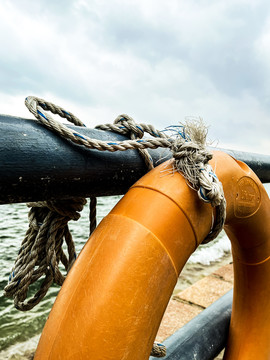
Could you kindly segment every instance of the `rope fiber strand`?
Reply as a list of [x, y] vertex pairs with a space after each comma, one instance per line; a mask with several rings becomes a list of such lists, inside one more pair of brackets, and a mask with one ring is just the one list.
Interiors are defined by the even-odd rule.
[[[72, 130], [60, 122], [56, 121], [48, 112], [49, 111], [71, 122], [77, 126], [86, 126], [76, 116], [60, 107], [37, 97], [29, 96], [25, 100], [25, 104], [31, 113], [47, 128], [68, 140], [91, 149], [114, 152], [132, 149], [137, 149], [144, 160], [148, 170], [153, 169], [153, 161], [147, 150], [161, 147], [170, 149], [174, 159], [174, 169], [182, 174], [186, 179], [189, 186], [196, 190], [200, 199], [205, 202], [210, 203], [215, 209], [216, 217], [212, 228], [203, 243], [206, 243], [215, 238], [222, 229], [225, 221], [226, 211], [226, 204], [222, 186], [208, 162], [212, 159], [212, 154], [207, 150], [206, 143], [207, 129], [201, 121], [188, 121], [183, 125], [169, 127], [162, 131], [155, 129], [152, 125], [136, 124], [132, 118], [125, 114], [117, 117], [113, 124], [105, 124], [97, 126], [97, 129], [116, 132], [128, 136], [131, 140], [109, 142], [93, 139]], [[23, 311], [29, 310], [39, 303], [53, 282], [61, 286], [65, 279], [59, 268], [61, 262], [68, 273], [76, 258], [75, 246], [68, 228], [68, 220], [78, 220], [82, 209], [86, 202], [85, 198], [76, 198], [57, 202], [47, 201], [27, 204], [31, 207], [29, 214], [29, 226], [9, 278], [8, 284], [4, 290], [5, 296], [14, 298], [14, 303], [16, 308]], [[96, 229], [96, 198], [92, 197], [90, 201], [90, 234]], [[164, 345], [155, 342], [152, 347], [151, 356], [162, 357], [166, 356], [166, 349]], [[39, 289], [31, 299], [27, 299], [30, 286], [43, 277], [44, 277]], [[66, 255], [62, 247], [66, 243], [68, 255]], [[149, 134], [153, 138], [144, 138], [145, 133]], [[173, 132], [172, 137], [168, 136], [165, 132]]]

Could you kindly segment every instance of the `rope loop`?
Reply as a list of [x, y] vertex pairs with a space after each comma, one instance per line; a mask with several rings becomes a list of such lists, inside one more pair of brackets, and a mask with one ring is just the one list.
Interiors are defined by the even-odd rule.
[[49, 111], [60, 116], [61, 117], [66, 119], [70, 122], [77, 126], [85, 126], [85, 124], [73, 114], [70, 112], [68, 112], [59, 106], [52, 103], [48, 102], [43, 99], [31, 96], [29, 96], [25, 99], [25, 103], [29, 111], [36, 117], [37, 113], [38, 114], [46, 120], [49, 121], [52, 119], [50, 116], [47, 119], [42, 110]]

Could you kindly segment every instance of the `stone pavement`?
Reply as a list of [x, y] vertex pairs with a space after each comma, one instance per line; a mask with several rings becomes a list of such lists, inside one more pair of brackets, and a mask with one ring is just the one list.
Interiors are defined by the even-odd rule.
[[[171, 335], [178, 329], [184, 325], [197, 315], [203, 310], [230, 290], [233, 286], [233, 264], [228, 264], [215, 271], [210, 275], [198, 281], [184, 290], [176, 294], [171, 298], [161, 323], [156, 339], [156, 341], [161, 342], [163, 341]], [[221, 353], [216, 359], [222, 359]]]

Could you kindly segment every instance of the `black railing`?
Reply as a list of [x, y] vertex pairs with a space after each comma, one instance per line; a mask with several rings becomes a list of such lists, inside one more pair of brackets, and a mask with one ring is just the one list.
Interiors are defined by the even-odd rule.
[[[132, 184], [147, 172], [145, 164], [136, 150], [131, 150], [113, 153], [87, 149], [72, 143], [47, 130], [35, 120], [29, 120], [10, 116], [0, 115], [0, 132], [1, 136], [0, 147], [0, 204], [20, 202], [38, 201], [83, 196], [81, 197], [115, 195], [124, 194]], [[234, 157], [247, 163], [263, 182], [270, 182], [270, 156], [222, 149]], [[111, 132], [79, 127], [71, 126], [87, 136], [98, 139], [110, 141], [125, 140], [127, 137]], [[156, 166], [170, 157], [171, 153], [167, 149], [149, 150]]]
[[[191, 360], [195, 359], [202, 360], [213, 360], [222, 350], [225, 347], [229, 328], [231, 314], [233, 290], [230, 290], [229, 292], [216, 301], [185, 325], [163, 342], [167, 349], [167, 355], [162, 359], [167, 360]], [[151, 360], [155, 359], [154, 357], [150, 357]]]

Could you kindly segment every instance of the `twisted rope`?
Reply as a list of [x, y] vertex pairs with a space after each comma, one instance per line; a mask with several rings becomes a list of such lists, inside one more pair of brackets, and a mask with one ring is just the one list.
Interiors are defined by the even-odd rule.
[[[120, 115], [115, 119], [114, 124], [110, 124], [100, 125], [96, 126], [97, 129], [104, 130], [108, 130], [128, 136], [133, 140], [141, 140], [144, 135], [144, 131], [152, 135], [152, 136], [156, 136], [166, 138], [166, 135], [165, 135], [154, 128], [153, 126], [142, 124], [137, 125], [134, 120], [129, 116], [125, 114]], [[137, 150], [143, 159], [148, 169], [149, 170], [153, 169], [153, 160], [149, 153], [146, 149], [138, 148]]]
[[158, 358], [165, 357], [166, 355], [166, 346], [162, 344], [155, 342], [154, 342], [151, 352], [150, 356], [156, 357]]
[[[65, 279], [59, 268], [61, 262], [64, 266], [65, 270], [68, 272], [76, 258], [76, 254], [74, 244], [67, 224], [69, 220], [79, 220], [80, 213], [86, 201], [83, 197], [71, 200], [58, 202], [47, 201], [27, 204], [31, 208], [28, 215], [29, 221], [29, 227], [22, 243], [15, 263], [10, 275], [8, 284], [4, 289], [5, 296], [14, 298], [15, 307], [19, 310], [26, 311], [31, 309], [40, 302], [47, 292], [53, 282], [61, 286]], [[25, 301], [27, 297], [30, 286], [44, 275], [46, 275], [38, 290], [33, 297]], [[64, 253], [62, 246], [65, 241], [67, 246], [68, 256]]]
[[[205, 202], [210, 203], [216, 210], [216, 217], [211, 231], [203, 242], [206, 243], [215, 238], [219, 233], [223, 227], [225, 221], [226, 211], [226, 204], [222, 186], [215, 174], [212, 168], [208, 163], [211, 159], [212, 155], [206, 147], [206, 140], [207, 130], [202, 121], [189, 121], [184, 126], [170, 127], [177, 135], [176, 139], [168, 137], [164, 131], [160, 131], [156, 129], [151, 125], [141, 124], [136, 124], [132, 118], [125, 114], [117, 117], [113, 124], [106, 124], [95, 127], [102, 130], [108, 130], [130, 136], [131, 140], [111, 142], [107, 142], [90, 138], [79, 133], [74, 132], [64, 125], [53, 119], [48, 113], [44, 114], [44, 110], [48, 110], [72, 122], [77, 125], [85, 126], [80, 120], [71, 113], [66, 111], [62, 108], [37, 97], [30, 96], [26, 98], [25, 103], [30, 112], [45, 126], [59, 135], [85, 147], [102, 151], [122, 151], [130, 149], [138, 149], [147, 164], [148, 169], [153, 168], [153, 161], [145, 149], [161, 147], [169, 148], [172, 152], [175, 163], [175, 169], [183, 174], [183, 175], [197, 192], [200, 199]], [[145, 132], [154, 137], [154, 139], [142, 139]]]
[[[113, 124], [105, 124], [96, 126], [95, 128], [101, 130], [107, 130], [115, 132], [120, 134], [124, 134], [128, 136], [133, 140], [142, 138], [144, 134], [144, 130], [142, 129], [147, 129], [147, 133], [154, 133], [156, 130], [156, 134], [160, 133], [163, 137], [163, 134], [157, 131], [154, 127], [150, 125], [146, 125], [142, 124], [142, 127], [138, 126], [132, 118], [127, 115], [119, 115], [115, 120]], [[96, 209], [97, 201], [95, 197], [91, 197], [90, 202], [90, 212], [89, 216], [90, 224], [90, 236], [96, 228], [97, 221], [96, 223]], [[153, 160], [147, 150], [138, 148], [137, 150], [143, 159], [146, 165], [148, 170], [153, 169]]]
[[[45, 115], [43, 110], [49, 110], [68, 120], [77, 125], [79, 121], [80, 126], [86, 126], [72, 114], [53, 104], [49, 103], [42, 99], [30, 96], [25, 99], [25, 104], [31, 113], [46, 127], [55, 132], [60, 136], [70, 140], [75, 143], [91, 149], [96, 149], [102, 151], [108, 151], [112, 152], [119, 151], [123, 151], [131, 149], [140, 149], [164, 147], [166, 148], [170, 147], [171, 143], [167, 136], [158, 131], [152, 127], [142, 124], [134, 125], [134, 129], [138, 129], [143, 132], [146, 132], [159, 139], [135, 139], [123, 141], [107, 142], [90, 138], [77, 132], [73, 131], [63, 124], [55, 120], [47, 113]], [[126, 120], [126, 115], [121, 115], [120, 119]], [[117, 122], [115, 125], [115, 129], [121, 127], [121, 125], [117, 126]], [[118, 121], [117, 117], [116, 121]]]

